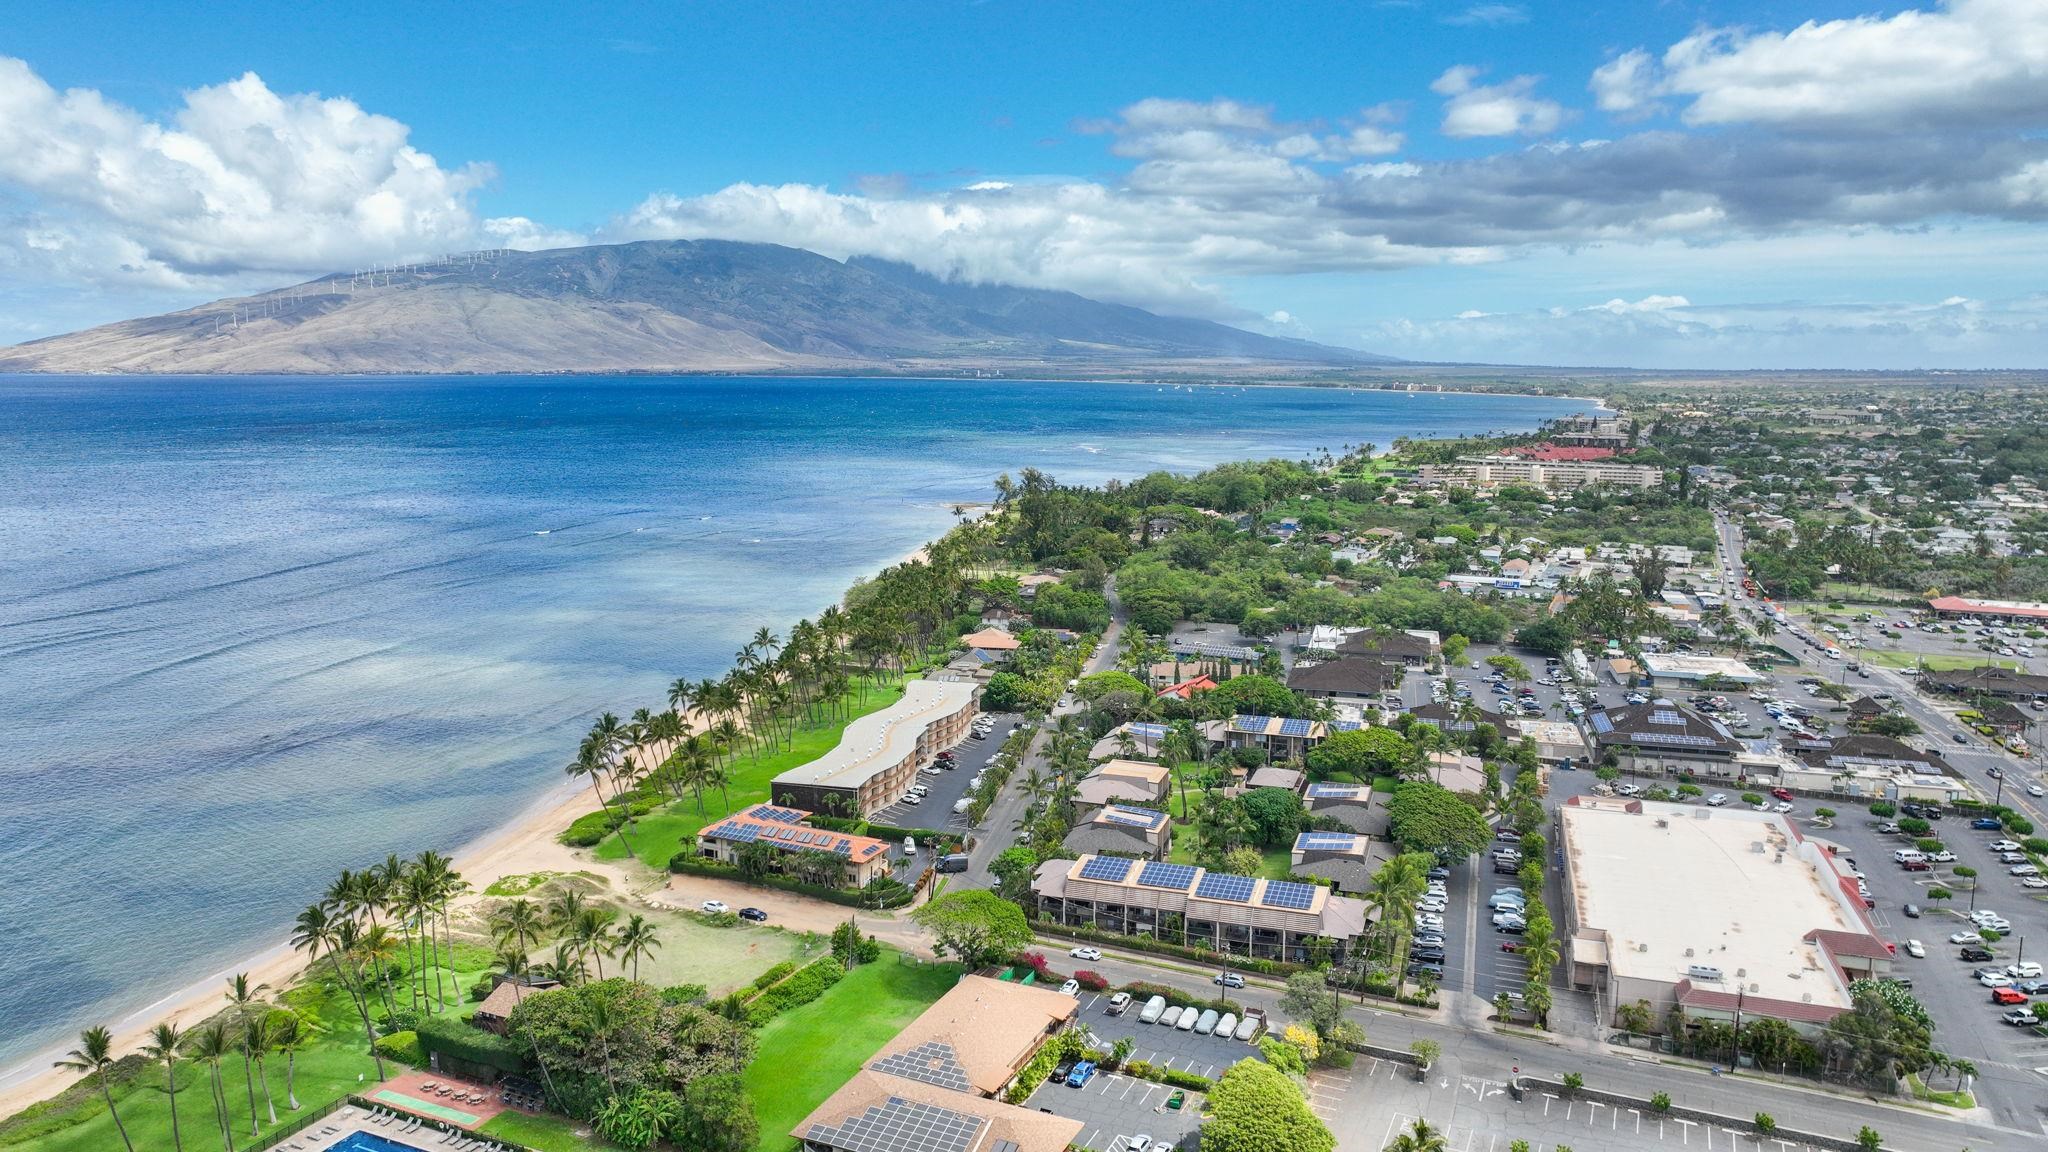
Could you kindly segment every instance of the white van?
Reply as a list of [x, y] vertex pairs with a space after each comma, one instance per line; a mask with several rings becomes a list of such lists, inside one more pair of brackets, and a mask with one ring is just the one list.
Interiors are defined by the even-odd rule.
[[1166, 1002], [1162, 996], [1154, 995], [1147, 1001], [1139, 1016], [1140, 1022], [1149, 1024], [1158, 1022], [1166, 1009]]
[[1896, 863], [1903, 863], [1924, 861], [1926, 858], [1925, 854], [1916, 849], [1897, 849], [1893, 854], [1893, 858]]
[[966, 813], [971, 807], [974, 801], [970, 798], [962, 798], [954, 804], [953, 811], [956, 813]]

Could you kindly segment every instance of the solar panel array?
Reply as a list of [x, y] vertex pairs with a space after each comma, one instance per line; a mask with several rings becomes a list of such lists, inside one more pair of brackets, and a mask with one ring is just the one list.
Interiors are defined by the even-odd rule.
[[1249, 902], [1255, 885], [1254, 878], [1227, 874], [1205, 873], [1195, 889], [1195, 895], [1202, 898], [1239, 903]]
[[1167, 863], [1148, 860], [1140, 871], [1137, 882], [1142, 886], [1186, 891], [1193, 882], [1197, 869], [1189, 865]]
[[1288, 718], [1282, 720], [1279, 732], [1281, 736], [1300, 737], [1310, 736], [1312, 722], [1306, 719]]
[[756, 840], [759, 834], [758, 826], [728, 821], [710, 830], [708, 834], [714, 838], [734, 841], [741, 843], [750, 843]]
[[1267, 881], [1259, 903], [1269, 907], [1304, 910], [1311, 907], [1318, 886], [1284, 881]]
[[866, 1109], [861, 1115], [849, 1117], [839, 1125], [812, 1124], [805, 1134], [805, 1140], [850, 1152], [967, 1152], [977, 1144], [987, 1121], [978, 1117], [892, 1096], [884, 1104]]
[[953, 1047], [941, 1041], [927, 1041], [908, 1050], [885, 1057], [871, 1064], [870, 1069], [960, 1092], [972, 1092], [973, 1086]]
[[1304, 832], [1298, 836], [1295, 846], [1296, 850], [1347, 850], [1353, 848], [1361, 837], [1346, 833], [1312, 832]]
[[1614, 727], [1611, 717], [1604, 711], [1596, 711], [1591, 714], [1589, 718], [1590, 723], [1597, 733], [1604, 734], [1613, 733]]
[[1685, 718], [1675, 710], [1669, 709], [1654, 709], [1648, 715], [1648, 722], [1654, 724], [1682, 727], [1686, 724]]
[[1129, 827], [1156, 828], [1165, 817], [1163, 813], [1142, 809], [1125, 807], [1117, 805], [1110, 805], [1102, 809], [1097, 818], [1105, 822]]
[[1129, 859], [1118, 857], [1096, 856], [1083, 865], [1079, 875], [1081, 879], [1115, 882], [1122, 882], [1130, 871], [1133, 861]]
[[1681, 733], [1651, 732], [1638, 732], [1630, 737], [1640, 743], [1673, 745], [1693, 747], [1712, 747], [1720, 743], [1711, 737]]
[[800, 811], [763, 804], [755, 808], [751, 814], [757, 818], [791, 824], [795, 824], [803, 819], [804, 813]]
[[1361, 786], [1317, 782], [1309, 785], [1307, 796], [1312, 799], [1356, 798], [1365, 794], [1368, 790]]
[[1332, 731], [1355, 731], [1363, 729], [1366, 725], [1362, 721], [1346, 720], [1336, 720], [1327, 722], [1329, 727]]
[[1255, 715], [1237, 715], [1231, 720], [1232, 727], [1241, 731], [1254, 732], [1263, 732], [1271, 721], [1270, 717]]
[[1164, 738], [1170, 730], [1166, 724], [1148, 723], [1133, 723], [1129, 725], [1130, 732], [1138, 738], [1158, 740]]

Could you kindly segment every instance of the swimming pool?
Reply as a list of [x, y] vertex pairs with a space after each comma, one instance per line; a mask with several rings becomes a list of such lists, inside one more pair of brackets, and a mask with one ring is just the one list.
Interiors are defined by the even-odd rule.
[[373, 1132], [358, 1130], [343, 1137], [341, 1141], [331, 1146], [330, 1152], [422, 1152], [417, 1146], [397, 1141]]

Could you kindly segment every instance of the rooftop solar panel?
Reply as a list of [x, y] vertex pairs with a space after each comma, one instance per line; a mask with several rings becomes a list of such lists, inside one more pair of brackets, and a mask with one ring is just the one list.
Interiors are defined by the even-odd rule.
[[1141, 738], [1162, 739], [1168, 733], [1169, 729], [1167, 725], [1154, 723], [1133, 723], [1128, 726], [1132, 734]]
[[1598, 734], [1610, 734], [1614, 729], [1613, 722], [1605, 711], [1591, 713], [1589, 721]]
[[1143, 809], [1131, 808], [1115, 805], [1105, 806], [1098, 817], [1105, 822], [1131, 827], [1156, 828], [1165, 814]]
[[1317, 886], [1285, 881], [1267, 881], [1259, 903], [1269, 907], [1306, 910], [1312, 905]]
[[1657, 709], [1650, 712], [1648, 716], [1648, 722], [1661, 725], [1683, 727], [1686, 722], [1684, 716], [1672, 709]]
[[803, 813], [798, 811], [769, 805], [762, 805], [755, 810], [754, 815], [761, 819], [793, 824], [803, 819]]
[[1359, 786], [1325, 783], [1315, 783], [1310, 785], [1307, 793], [1310, 798], [1353, 798], [1364, 794], [1368, 790]]
[[1232, 722], [1233, 727], [1243, 731], [1263, 731], [1270, 723], [1270, 717], [1256, 715], [1238, 715], [1233, 717]]
[[1244, 903], [1250, 899], [1255, 883], [1253, 878], [1227, 874], [1205, 873], [1196, 888], [1195, 895], [1207, 899]]
[[1311, 734], [1311, 720], [1295, 718], [1282, 719], [1279, 731], [1279, 735], [1294, 737], [1304, 737]]
[[1141, 886], [1183, 890], [1188, 889], [1195, 879], [1196, 868], [1188, 865], [1149, 861], [1141, 868], [1137, 881]]
[[1133, 862], [1128, 858], [1098, 856], [1089, 860], [1082, 868], [1079, 874], [1080, 878], [1110, 882], [1121, 882], [1129, 873]]
[[1365, 727], [1363, 721], [1343, 720], [1328, 721], [1328, 725], [1332, 731], [1357, 731]]

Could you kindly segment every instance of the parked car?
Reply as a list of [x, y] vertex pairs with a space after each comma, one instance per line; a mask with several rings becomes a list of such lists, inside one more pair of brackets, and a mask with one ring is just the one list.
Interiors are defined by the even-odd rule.
[[2013, 979], [2002, 972], [1994, 971], [1988, 971], [1978, 975], [1979, 983], [1988, 988], [1999, 988], [2010, 987]]
[[1951, 863], [1957, 860], [1956, 855], [1951, 851], [1943, 849], [1929, 855], [1928, 859], [1933, 862], [1942, 863]]
[[1084, 1060], [1075, 1064], [1065, 1081], [1068, 1086], [1078, 1088], [1083, 1087], [1096, 1070], [1096, 1066], [1094, 1062]]
[[729, 911], [728, 905], [718, 900], [705, 900], [700, 905], [701, 911], [707, 914], [718, 915]]
[[1980, 944], [1984, 941], [1979, 933], [1973, 930], [1961, 930], [1949, 936], [1949, 942], [1955, 944]]
[[1971, 828], [1975, 830], [1983, 830], [1996, 831], [2002, 829], [2002, 823], [1995, 817], [1977, 817], [1972, 820]]
[[1110, 997], [1105, 1007], [1106, 1014], [1113, 1016], [1121, 1016], [1128, 1008], [1132, 999], [1130, 994], [1126, 992], [1118, 992]]
[[1149, 998], [1141, 1012], [1139, 1018], [1140, 1022], [1150, 1024], [1160, 1022], [1162, 1016], [1167, 1010], [1166, 1002], [1162, 996], [1155, 995]]
[[1917, 904], [1908, 902], [1904, 904], [1902, 909], [1903, 915], [1909, 918], [1920, 918], [1922, 914], [1921, 910]]
[[2007, 1006], [2022, 1004], [2026, 1003], [2027, 998], [2025, 994], [2012, 987], [1998, 987], [1991, 992], [1991, 1003]]
[[2019, 852], [2023, 846], [2018, 842], [2007, 838], [2001, 838], [1990, 843], [1987, 847], [1994, 852]]
[[1061, 994], [1072, 996], [1077, 995], [1080, 990], [1080, 985], [1077, 979], [1067, 979], [1061, 986], [1059, 990]]
[[1709, 806], [1719, 807], [1728, 804], [1728, 797], [1723, 793], [1716, 792], [1707, 797], [1706, 802]]
[[2019, 1026], [2032, 1026], [2041, 1022], [2030, 1009], [2022, 1008], [2015, 1008], [2001, 1015], [2001, 1020], [2008, 1025]]
[[1206, 1035], [1213, 1034], [1216, 1025], [1219, 1021], [1221, 1015], [1214, 1009], [1205, 1009], [1201, 1014], [1196, 1023], [1194, 1029], [1197, 1033]]
[[764, 923], [769, 919], [768, 915], [762, 908], [748, 906], [741, 909], [738, 914], [741, 919], [756, 923]]
[[2043, 975], [2043, 966], [2036, 961], [2022, 961], [2007, 966], [2006, 973], [2016, 979], [2040, 979]]
[[1985, 962], [1993, 959], [1993, 955], [1989, 949], [1979, 946], [1972, 946], [1961, 949], [1959, 958], [1966, 962]]
[[1780, 801], [1791, 801], [1795, 798], [1788, 789], [1781, 787], [1771, 789], [1770, 795], [1774, 798]]
[[1926, 954], [1925, 947], [1918, 939], [1908, 939], [1905, 943], [1905, 949], [1908, 955], [1915, 958], [1925, 958]]

